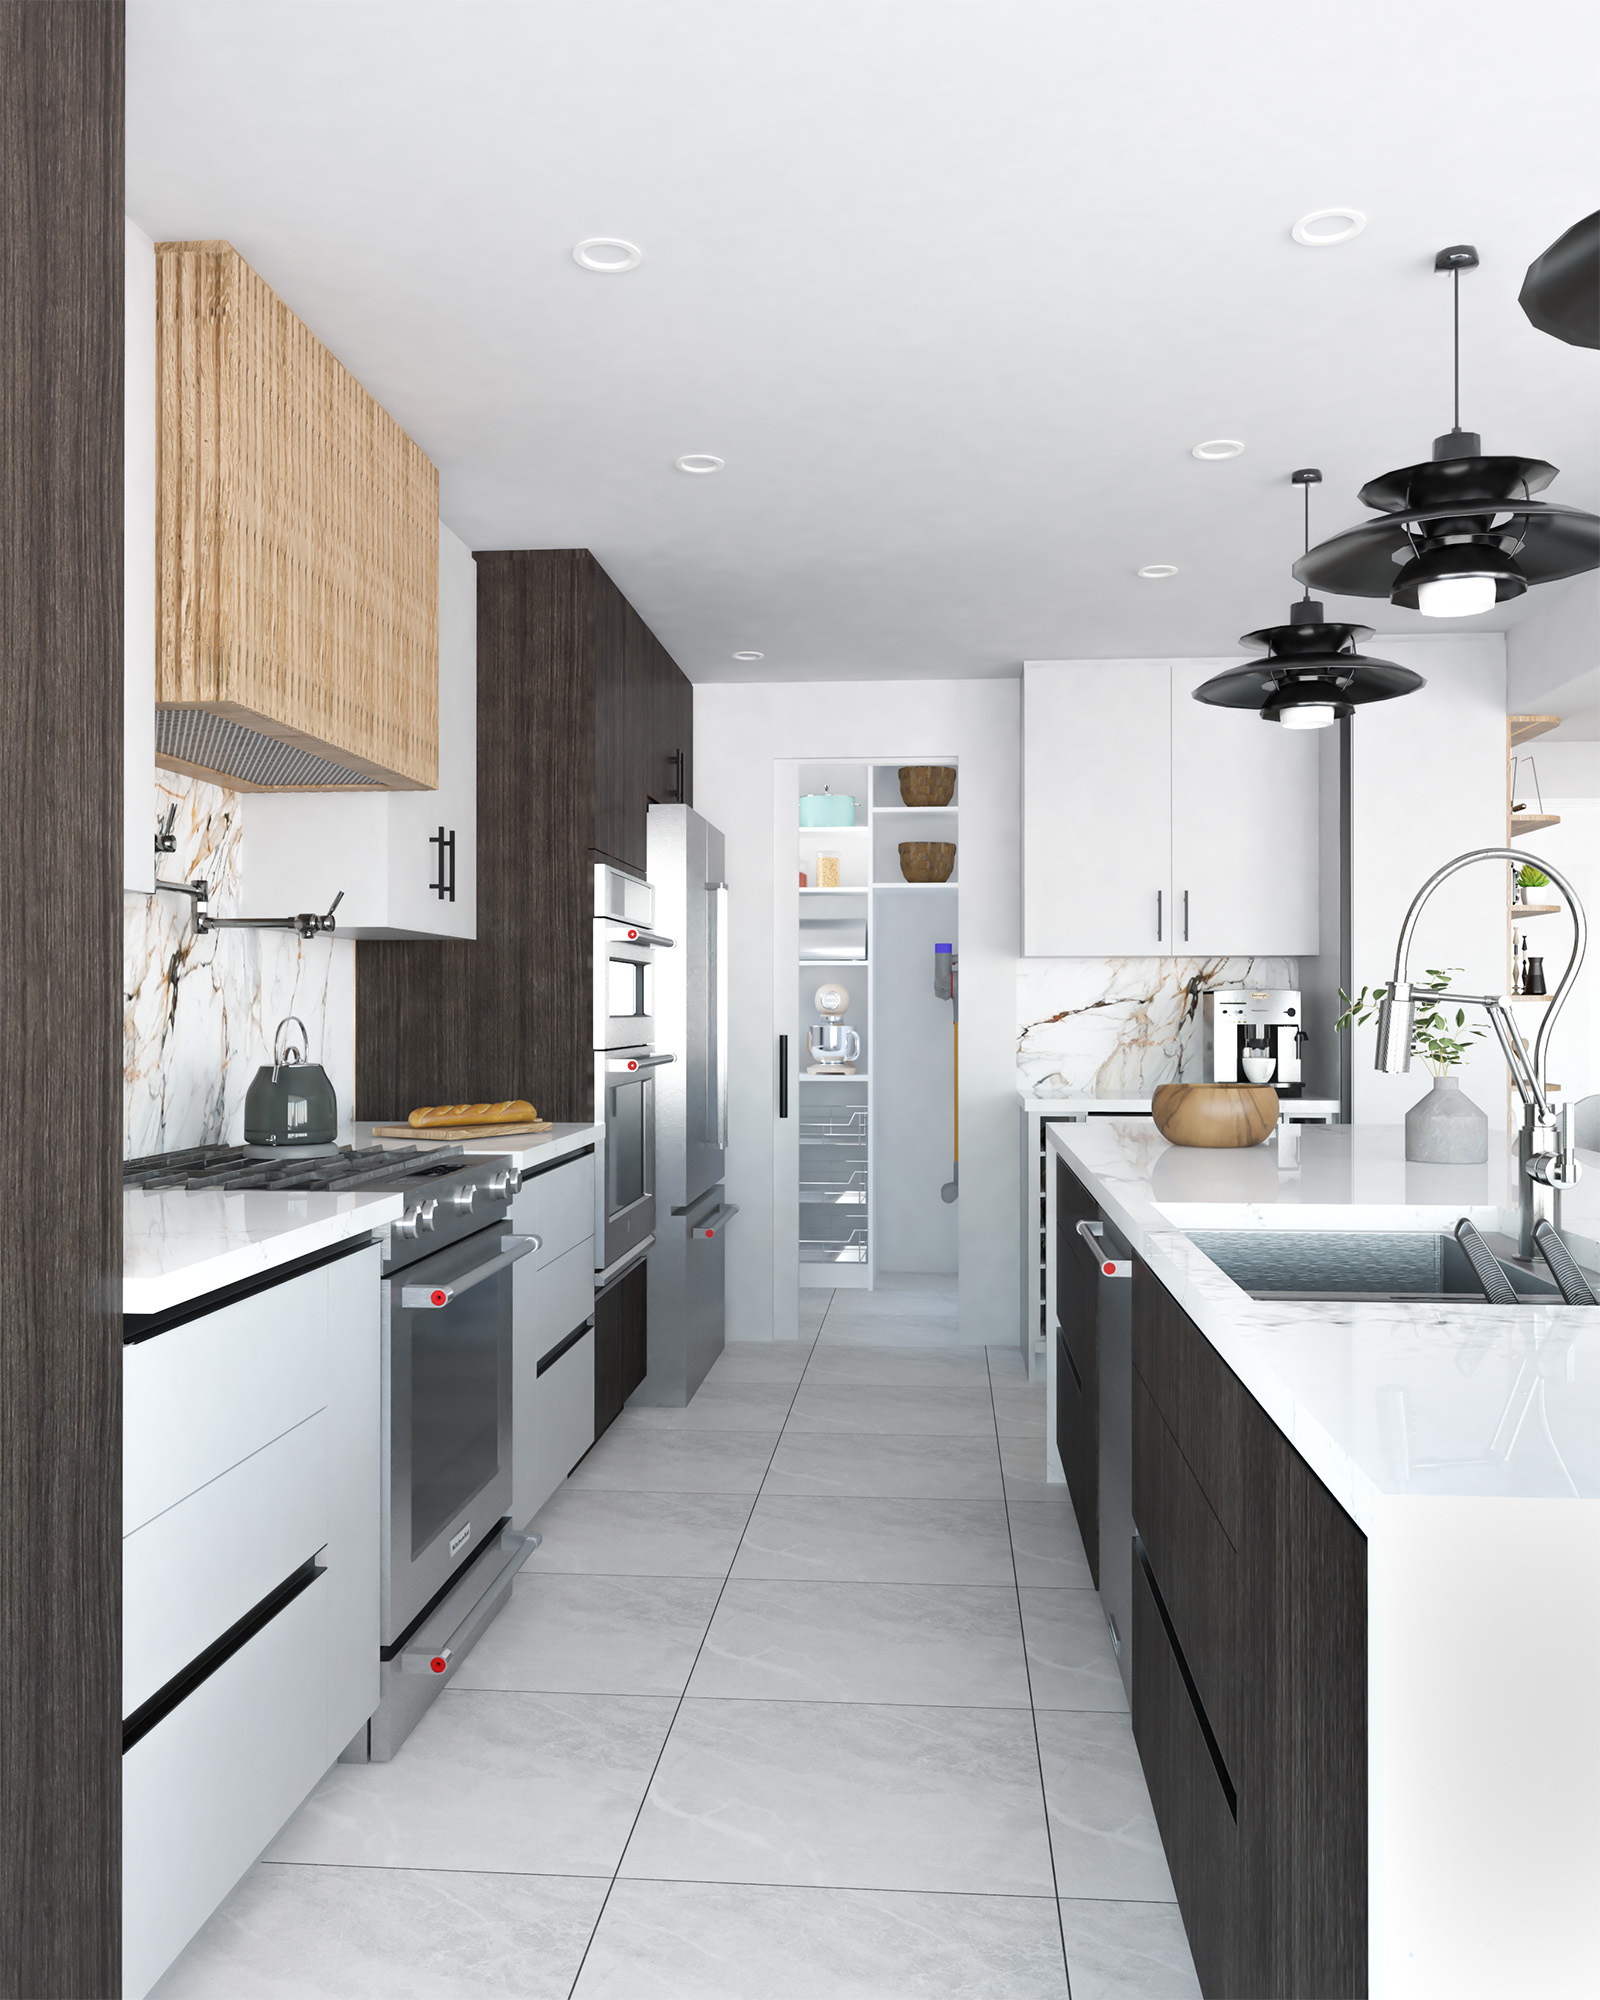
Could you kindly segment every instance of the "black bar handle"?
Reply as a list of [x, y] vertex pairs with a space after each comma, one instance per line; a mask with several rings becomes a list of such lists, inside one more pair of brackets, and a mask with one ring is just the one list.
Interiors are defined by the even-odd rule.
[[778, 1115], [781, 1120], [789, 1117], [788, 1101], [788, 1035], [779, 1035]]

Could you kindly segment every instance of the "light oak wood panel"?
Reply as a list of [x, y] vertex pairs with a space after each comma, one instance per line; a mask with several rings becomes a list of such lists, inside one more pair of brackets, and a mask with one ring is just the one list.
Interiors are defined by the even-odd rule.
[[[366, 788], [427, 789], [437, 784], [438, 678], [438, 476], [429, 459], [233, 248], [225, 242], [168, 242], [157, 245], [159, 428], [157, 523], [158, 599], [157, 664], [158, 762], [253, 790]], [[161, 710], [236, 726], [180, 733]], [[273, 746], [289, 746], [319, 761], [298, 764]]]

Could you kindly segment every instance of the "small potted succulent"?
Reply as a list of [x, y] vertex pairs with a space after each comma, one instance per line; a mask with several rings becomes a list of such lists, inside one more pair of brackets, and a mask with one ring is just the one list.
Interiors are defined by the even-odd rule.
[[[1452, 978], [1461, 968], [1428, 968], [1425, 983], [1414, 986], [1416, 997], [1411, 1054], [1422, 1059], [1435, 1078], [1430, 1091], [1405, 1114], [1406, 1160], [1413, 1163], [1464, 1165], [1485, 1163], [1488, 1153], [1488, 1115], [1465, 1095], [1452, 1071], [1461, 1063], [1472, 1043], [1484, 1037], [1481, 1025], [1469, 1025], [1464, 1008], [1456, 1006], [1453, 1021], [1448, 1018], [1448, 989]], [[1388, 989], [1382, 984], [1353, 997], [1338, 989], [1346, 1009], [1335, 1024], [1340, 1032], [1373, 1018]], [[1441, 996], [1430, 1004], [1427, 994]]]
[[1529, 892], [1545, 888], [1549, 885], [1549, 876], [1532, 863], [1527, 863], [1513, 873], [1513, 900], [1518, 905], [1526, 905], [1530, 900]]

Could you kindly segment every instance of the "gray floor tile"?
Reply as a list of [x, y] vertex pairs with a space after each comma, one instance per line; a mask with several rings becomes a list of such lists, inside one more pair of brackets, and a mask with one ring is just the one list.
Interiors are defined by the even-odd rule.
[[1063, 1493], [1067, 1490], [1063, 1483], [1049, 1481], [1044, 1433], [1024, 1437], [1001, 1435], [1000, 1450], [1006, 1481], [1023, 1485], [1043, 1487], [1047, 1485]]
[[993, 1436], [994, 1422], [990, 1393], [981, 1376], [971, 1387], [872, 1384], [818, 1379], [809, 1373], [795, 1397], [786, 1428], [790, 1434], [810, 1432]]
[[1059, 1891], [1064, 1897], [1132, 1901], [1174, 1901], [1174, 1893], [1128, 1718], [1124, 1715], [1040, 1710], [1035, 1715]]
[[682, 1693], [722, 1586], [717, 1578], [527, 1575], [517, 1577], [510, 1599], [457, 1672], [453, 1686], [521, 1691], [673, 1696]]
[[813, 1355], [806, 1376], [806, 1388], [825, 1382], [970, 1388], [988, 1387], [988, 1370], [984, 1350], [976, 1348], [859, 1344], [820, 1345]]
[[1065, 1489], [1018, 1489], [1007, 1482], [1007, 1505], [1018, 1584], [1043, 1588], [1092, 1588], [1092, 1579], [1075, 1516]]
[[1046, 1411], [1044, 1384], [1023, 1383], [996, 1383], [992, 1391], [997, 1430], [1002, 1439], [1018, 1439], [1037, 1440], [1042, 1454]]
[[152, 1992], [151, 2000], [416, 2000], [559, 2000], [565, 2000], [609, 1886], [606, 1878], [545, 1876], [263, 1864], [251, 1871]]
[[959, 2000], [1065, 2000], [1066, 1988], [1055, 1909], [1043, 1899], [622, 1880], [613, 1891], [573, 2000]]
[[719, 1493], [753, 1495], [758, 1492], [779, 1434], [777, 1429], [755, 1432], [732, 1432], [667, 1426], [645, 1421], [631, 1412], [624, 1412], [575, 1469], [568, 1481], [568, 1490]]
[[1031, 1719], [1019, 1711], [686, 1699], [679, 1713], [622, 1864], [625, 1877], [1034, 1895], [1051, 1892], [1052, 1878]]
[[631, 1423], [679, 1429], [721, 1432], [779, 1432], [788, 1416], [795, 1389], [790, 1381], [711, 1380], [708, 1376], [686, 1407], [630, 1406], [624, 1414]]
[[1063, 1900], [1060, 1907], [1074, 2000], [1201, 2000], [1201, 1992], [1181, 1918], [1174, 1904]]
[[1127, 1711], [1127, 1701], [1100, 1598], [1093, 1589], [1023, 1589], [1020, 1594], [1033, 1703], [1040, 1709]]
[[995, 1386], [1013, 1384], [1022, 1385], [1028, 1382], [1027, 1362], [1018, 1346], [991, 1346], [986, 1351], [991, 1382]]
[[729, 1343], [712, 1366], [703, 1385], [735, 1382], [796, 1383], [804, 1371], [814, 1346], [810, 1337], [795, 1341], [782, 1341]]
[[780, 1440], [763, 1489], [765, 1494], [1001, 1499], [1003, 1492], [998, 1452], [993, 1439], [981, 1437], [940, 1437], [789, 1432]]
[[603, 1874], [614, 1869], [675, 1709], [672, 1700], [451, 1690], [444, 1693], [389, 1764], [335, 1765], [273, 1844], [265, 1859], [367, 1866], [574, 1875]]
[[1006, 1587], [735, 1581], [725, 1587], [689, 1687], [690, 1696], [1027, 1708], [1029, 1696], [1014, 1590]]
[[534, 1521], [544, 1541], [527, 1559], [523, 1573], [608, 1574], [658, 1576], [724, 1576], [730, 1565], [751, 1506], [748, 1497], [686, 1494], [646, 1494], [565, 1488], [559, 1490]]
[[997, 1502], [881, 1499], [843, 1499], [764, 1495], [757, 1503], [732, 1572], [740, 1578], [862, 1582], [1005, 1584], [1014, 1581], [1004, 1506]]

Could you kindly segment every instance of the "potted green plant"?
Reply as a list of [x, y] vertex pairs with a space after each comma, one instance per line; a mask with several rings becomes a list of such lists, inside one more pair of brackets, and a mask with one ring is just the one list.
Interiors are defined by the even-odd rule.
[[[1453, 1021], [1448, 1018], [1447, 993], [1452, 978], [1461, 968], [1430, 968], [1417, 986], [1411, 1045], [1412, 1057], [1420, 1057], [1434, 1077], [1432, 1088], [1405, 1114], [1406, 1161], [1415, 1163], [1460, 1165], [1485, 1163], [1488, 1150], [1488, 1116], [1465, 1095], [1452, 1071], [1461, 1063], [1471, 1044], [1484, 1036], [1482, 1025], [1469, 1025], [1464, 1008], [1456, 1006]], [[1353, 997], [1338, 989], [1345, 1010], [1335, 1024], [1339, 1032], [1367, 1023], [1376, 1013], [1389, 988], [1384, 984], [1369, 989], [1365, 986]], [[1441, 996], [1431, 1002], [1425, 995]]]
[[1549, 883], [1548, 875], [1532, 863], [1527, 863], [1513, 873], [1514, 901], [1518, 904], [1526, 904], [1530, 900], [1529, 892], [1547, 887]]

